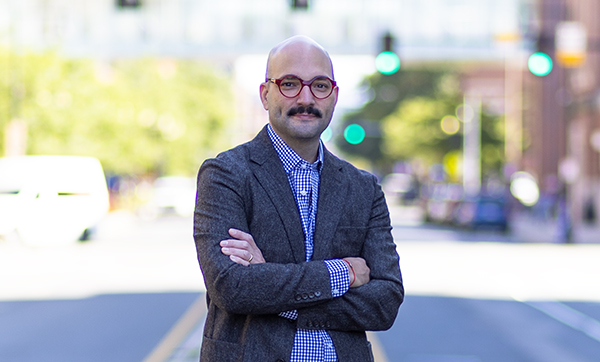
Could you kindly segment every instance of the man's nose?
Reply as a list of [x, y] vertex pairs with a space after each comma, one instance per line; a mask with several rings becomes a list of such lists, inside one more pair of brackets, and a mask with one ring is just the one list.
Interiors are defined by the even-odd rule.
[[311, 105], [315, 103], [315, 98], [311, 91], [310, 86], [308, 85], [303, 85], [301, 90], [298, 96], [297, 102], [300, 104], [309, 105]]

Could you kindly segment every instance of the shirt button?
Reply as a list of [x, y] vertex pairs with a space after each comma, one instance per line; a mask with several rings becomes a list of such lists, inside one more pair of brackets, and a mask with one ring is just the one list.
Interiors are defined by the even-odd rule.
[[308, 166], [304, 163], [302, 163], [301, 166], [302, 169], [306, 169], [307, 167]]
[[337, 295], [339, 291], [337, 290], [339, 289], [333, 289], [332, 292], [332, 294]]
[[305, 196], [309, 193], [305, 190], [301, 190], [303, 191], [300, 191], [300, 194], [303, 196]]

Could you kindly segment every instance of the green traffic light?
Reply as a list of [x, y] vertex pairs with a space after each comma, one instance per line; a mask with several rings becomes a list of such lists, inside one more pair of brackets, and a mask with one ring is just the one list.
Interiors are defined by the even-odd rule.
[[398, 56], [393, 52], [389, 51], [385, 51], [376, 56], [375, 63], [376, 68], [380, 73], [388, 75], [392, 74], [398, 71], [400, 67], [400, 60]]
[[528, 61], [528, 65], [529, 69], [534, 75], [542, 77], [548, 75], [551, 71], [553, 67], [553, 63], [551, 59], [547, 54], [540, 52], [536, 52], [529, 57]]
[[345, 128], [344, 133], [344, 137], [347, 142], [354, 145], [361, 143], [365, 138], [366, 134], [364, 128], [357, 124], [350, 124]]

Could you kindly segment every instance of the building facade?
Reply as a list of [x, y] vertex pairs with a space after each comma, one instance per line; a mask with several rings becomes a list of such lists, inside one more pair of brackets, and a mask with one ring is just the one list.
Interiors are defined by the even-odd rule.
[[[540, 181], [543, 193], [566, 198], [567, 209], [574, 234], [570, 236], [572, 241], [577, 241], [577, 233], [582, 227], [599, 224], [597, 213], [600, 208], [600, 56], [600, 25], [597, 21], [597, 14], [600, 14], [600, 3], [593, 0], [543, 0], [538, 3], [539, 9], [539, 34], [538, 49], [550, 55], [555, 65], [551, 73], [543, 77], [537, 77], [529, 73], [524, 74], [524, 119], [527, 136], [524, 143], [525, 151], [522, 167], [533, 172]], [[583, 64], [573, 66], [560, 61], [556, 55], [556, 28], [563, 21], [577, 22], [582, 25], [587, 34], [587, 50]]]

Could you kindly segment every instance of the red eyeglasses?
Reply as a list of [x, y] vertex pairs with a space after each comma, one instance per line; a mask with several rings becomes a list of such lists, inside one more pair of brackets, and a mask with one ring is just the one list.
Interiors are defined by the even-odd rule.
[[335, 87], [337, 86], [335, 81], [325, 76], [317, 76], [309, 81], [305, 81], [294, 75], [286, 75], [279, 79], [271, 78], [265, 80], [275, 83], [278, 87], [282, 95], [288, 98], [293, 98], [299, 95], [304, 86], [308, 86], [314, 97], [318, 99], [323, 99], [329, 97], [332, 93]]

